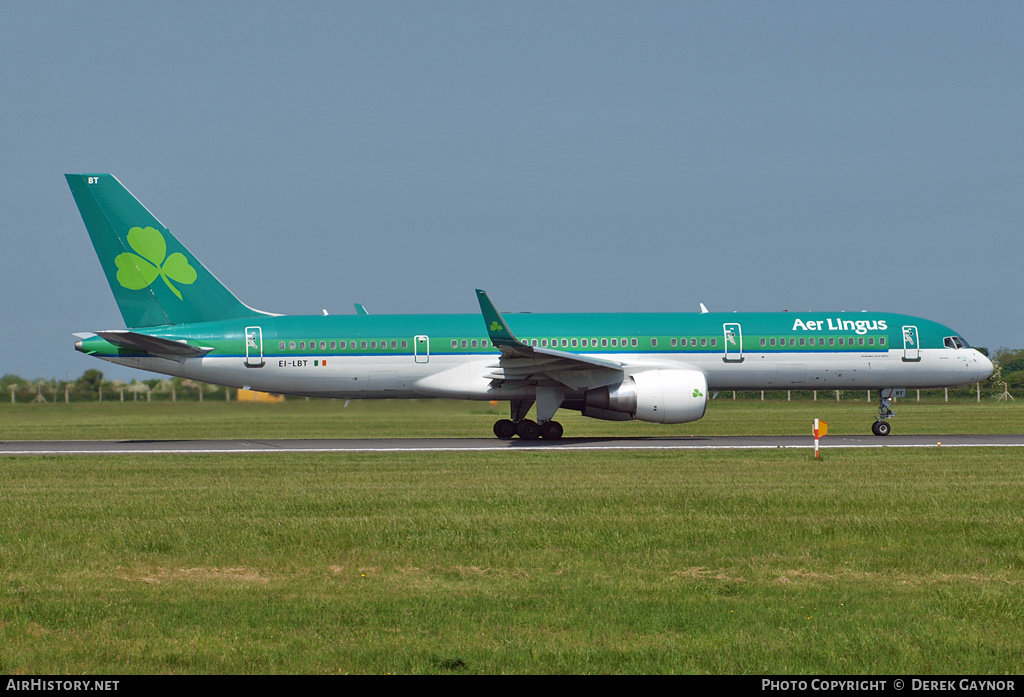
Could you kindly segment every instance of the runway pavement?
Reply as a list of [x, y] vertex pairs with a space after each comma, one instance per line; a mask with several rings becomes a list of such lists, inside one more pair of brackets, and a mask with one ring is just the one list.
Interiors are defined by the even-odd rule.
[[[308, 452], [312, 453], [478, 451], [632, 450], [747, 449], [796, 448], [813, 449], [813, 440], [809, 435], [776, 437], [748, 436], [613, 438], [567, 438], [557, 441], [524, 441], [517, 439], [504, 441], [493, 438], [469, 439], [370, 439], [192, 440], [154, 441], [141, 440], [119, 441], [0, 441], [0, 455], [87, 455], [183, 453], [237, 453]], [[949, 435], [831, 436], [821, 439], [821, 449], [841, 448], [982, 447], [1024, 447], [1024, 434], [1011, 435]]]

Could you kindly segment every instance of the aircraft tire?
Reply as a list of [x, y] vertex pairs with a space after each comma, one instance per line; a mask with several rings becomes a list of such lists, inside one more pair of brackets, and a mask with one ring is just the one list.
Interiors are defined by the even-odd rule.
[[541, 434], [541, 428], [534, 420], [524, 419], [517, 424], [517, 432], [520, 438], [524, 440], [537, 440]]
[[891, 430], [891, 426], [887, 422], [883, 421], [876, 421], [872, 427], [872, 432], [877, 436], [886, 436], [890, 434]]
[[563, 428], [559, 422], [555, 421], [546, 421], [540, 428], [540, 436], [546, 440], [560, 440], [563, 434]]
[[493, 429], [493, 431], [496, 437], [503, 440], [510, 440], [516, 435], [517, 431], [516, 424], [508, 419], [502, 419], [495, 422]]

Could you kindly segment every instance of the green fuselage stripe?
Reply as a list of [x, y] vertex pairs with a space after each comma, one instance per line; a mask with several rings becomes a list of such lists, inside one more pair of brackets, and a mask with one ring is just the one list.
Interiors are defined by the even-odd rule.
[[[522, 342], [576, 353], [597, 354], [637, 353], [671, 355], [723, 354], [727, 352], [778, 353], [820, 353], [884, 351], [905, 348], [904, 326], [915, 327], [917, 348], [942, 348], [944, 338], [958, 334], [944, 325], [916, 317], [883, 313], [837, 313], [827, 314], [768, 313], [638, 314], [505, 314], [508, 324]], [[262, 355], [269, 357], [309, 356], [330, 357], [409, 355], [423, 351], [423, 345], [416, 347], [416, 337], [426, 337], [430, 355], [490, 355], [498, 352], [490, 342], [481, 314], [464, 315], [373, 315], [264, 317], [148, 328], [146, 333], [215, 349], [209, 356], [246, 356], [246, 328], [260, 327]], [[83, 342], [83, 350], [97, 355], [118, 356], [141, 355], [94, 337]]]

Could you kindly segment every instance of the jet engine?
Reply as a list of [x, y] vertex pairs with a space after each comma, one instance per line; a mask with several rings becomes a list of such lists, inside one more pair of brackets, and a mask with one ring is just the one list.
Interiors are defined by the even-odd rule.
[[657, 369], [634, 374], [618, 384], [589, 390], [585, 393], [581, 411], [584, 416], [608, 420], [626, 420], [635, 419], [658, 423], [685, 423], [701, 419], [705, 412], [707, 401], [707, 380], [705, 374], [697, 369], [679, 370]]

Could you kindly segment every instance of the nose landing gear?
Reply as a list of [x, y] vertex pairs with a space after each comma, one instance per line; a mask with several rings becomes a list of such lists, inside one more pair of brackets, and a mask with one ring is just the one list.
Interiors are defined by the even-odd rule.
[[877, 436], [885, 436], [889, 435], [891, 431], [891, 427], [887, 420], [895, 415], [891, 409], [892, 398], [894, 390], [889, 389], [878, 392], [880, 396], [879, 401], [880, 405], [878, 414], [875, 421], [872, 426], [872, 433]]

